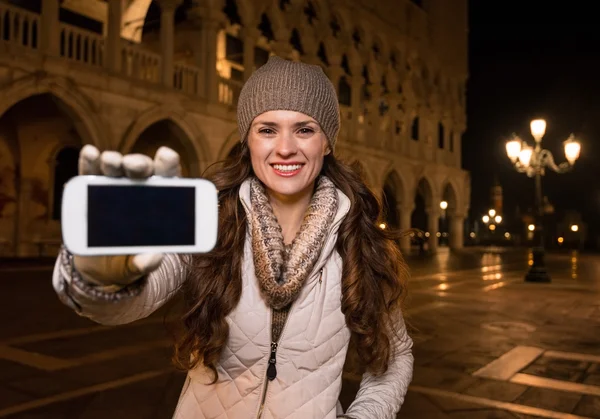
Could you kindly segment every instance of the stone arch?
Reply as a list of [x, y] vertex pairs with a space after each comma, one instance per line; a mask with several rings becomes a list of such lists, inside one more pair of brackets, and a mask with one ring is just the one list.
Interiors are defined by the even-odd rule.
[[374, 177], [371, 171], [368, 167], [358, 160], [355, 159], [350, 161], [349, 165], [360, 174], [367, 185], [374, 185]]
[[[143, 25], [153, 0], [131, 0], [123, 12], [121, 22], [121, 37], [136, 43], [142, 42]], [[253, 8], [248, 5], [247, 0], [235, 0], [238, 8], [238, 12], [244, 24], [251, 18]], [[210, 10], [222, 10], [225, 5], [225, 0], [203, 0], [203, 6]]]
[[379, 54], [377, 58], [379, 62], [386, 64], [389, 58], [389, 53], [388, 44], [386, 38], [380, 33], [375, 33], [372, 37], [371, 43], [370, 44], [370, 48], [373, 49], [376, 45], [379, 49]]
[[252, 18], [248, 22], [248, 18], [243, 18], [239, 9], [237, 0], [226, 0], [225, 5], [222, 10], [225, 16], [227, 24], [226, 27], [231, 27], [235, 25], [245, 25], [251, 24]]
[[442, 182], [441, 193], [441, 199], [447, 202], [448, 206], [447, 210], [448, 214], [453, 215], [461, 210], [461, 206], [459, 189], [453, 179], [449, 178]]
[[221, 147], [218, 153], [217, 160], [220, 161], [226, 159], [229, 154], [235, 146], [237, 144], [240, 142], [239, 130], [236, 127], [226, 138]]
[[121, 26], [121, 37], [137, 43], [140, 43], [142, 39], [142, 28], [152, 0], [132, 0], [123, 12]]
[[366, 57], [371, 48], [373, 39], [372, 36], [372, 31], [370, 26], [368, 22], [361, 20], [354, 22], [353, 31], [353, 36], [355, 31], [359, 31], [358, 32], [361, 38], [360, 48], [357, 49], [360, 54]]
[[91, 144], [101, 149], [105, 149], [109, 147], [102, 128], [104, 124], [98, 117], [92, 101], [80, 91], [76, 85], [66, 79], [57, 77], [40, 77], [33, 76], [21, 79], [0, 90], [0, 116], [4, 115], [8, 110], [18, 103], [30, 97], [47, 93], [56, 98], [64, 105], [64, 109], [73, 122], [84, 144]]
[[389, 57], [388, 61], [389, 61], [392, 68], [400, 74], [404, 73], [406, 68], [405, 57], [401, 48], [396, 44], [390, 46], [388, 51]]
[[398, 229], [400, 226], [401, 207], [405, 202], [405, 184], [397, 170], [391, 170], [386, 176], [383, 184], [382, 199], [384, 214], [388, 223], [394, 228]]
[[251, 4], [248, 0], [233, 0], [237, 6], [237, 11], [243, 25], [246, 26], [254, 26], [257, 20], [262, 12], [257, 15], [258, 9]]
[[275, 1], [271, 1], [270, 3], [264, 11], [264, 13], [268, 19], [274, 32], [275, 38], [277, 40], [277, 32], [288, 28], [288, 24], [283, 13]]
[[328, 22], [330, 17], [330, 12], [331, 8], [327, 1], [325, 0], [311, 0], [316, 12], [316, 17], [318, 21], [321, 21]]
[[290, 33], [290, 39], [289, 41], [293, 49], [301, 56], [305, 54], [307, 49], [307, 42], [306, 31], [298, 30], [295, 26]]
[[414, 185], [413, 193], [414, 209], [411, 218], [411, 226], [427, 232], [430, 224], [429, 221], [428, 211], [433, 207], [435, 194], [434, 191], [434, 184], [427, 175], [422, 175]]
[[304, 0], [302, 3], [302, 14], [300, 19], [308, 24], [313, 27], [317, 27], [316, 26], [319, 20], [319, 12], [321, 11], [316, 4], [316, 0]]
[[259, 32], [260, 36], [265, 40], [267, 44], [271, 41], [275, 39], [274, 30], [271, 20], [266, 11], [263, 11], [259, 16], [257, 21], [256, 28]]
[[[81, 121], [76, 119], [74, 110], [55, 95], [49, 92], [32, 94], [13, 105], [1, 116], [0, 124], [4, 129], [3, 135], [12, 145], [12, 149], [16, 151], [13, 164], [4, 171], [6, 165], [0, 163], [0, 176], [4, 185], [0, 190], [0, 201], [12, 200], [12, 204], [0, 217], [0, 235], [9, 238], [14, 254], [34, 255], [36, 250], [43, 253], [43, 249], [35, 249], [40, 240], [49, 240], [56, 244], [60, 239], [60, 207], [63, 185], [72, 177], [77, 175], [79, 150], [86, 141], [91, 142]], [[56, 158], [62, 148], [69, 148], [70, 156], [67, 167], [63, 164], [59, 169], [70, 168], [66, 172], [59, 170], [63, 176], [57, 176]], [[54, 185], [58, 182], [58, 190]]]
[[347, 49], [346, 57], [347, 55], [349, 65], [353, 76], [360, 76], [362, 71], [363, 65], [363, 60], [361, 56], [357, 50], [352, 46]]
[[174, 109], [171, 107], [162, 106], [150, 109], [139, 116], [131, 125], [126, 132], [119, 146], [118, 150], [124, 154], [130, 153], [139, 138], [145, 131], [153, 125], [165, 121], [171, 122], [176, 132], [176, 136], [188, 156], [187, 160], [190, 165], [190, 176], [200, 176], [202, 166], [207, 162], [211, 160], [209, 151], [204, 136], [201, 131], [197, 129], [190, 116], [183, 109]]
[[[339, 26], [339, 32], [336, 37], [338, 39], [344, 43], [348, 43], [351, 41], [352, 27], [352, 23], [349, 14], [344, 10], [339, 8], [331, 11], [328, 24], [331, 27], [334, 22]], [[333, 29], [332, 32], [333, 35]]]
[[345, 53], [345, 49], [342, 45], [341, 42], [332, 35], [327, 35], [329, 36], [324, 37], [317, 41], [319, 45], [323, 44], [323, 47], [325, 54], [328, 59], [329, 65], [336, 64], [342, 64], [342, 58]]

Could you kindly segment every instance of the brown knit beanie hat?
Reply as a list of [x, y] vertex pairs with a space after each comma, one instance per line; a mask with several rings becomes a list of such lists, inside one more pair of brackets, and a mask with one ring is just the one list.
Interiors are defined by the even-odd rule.
[[317, 121], [327, 137], [333, 151], [340, 126], [340, 117], [338, 100], [334, 86], [319, 66], [286, 60], [276, 56], [271, 56], [266, 64], [257, 69], [250, 77], [242, 88], [238, 101], [237, 112], [238, 125], [241, 141], [245, 141], [251, 124], [255, 117], [265, 112], [273, 110], [289, 110], [303, 113], [313, 118]]

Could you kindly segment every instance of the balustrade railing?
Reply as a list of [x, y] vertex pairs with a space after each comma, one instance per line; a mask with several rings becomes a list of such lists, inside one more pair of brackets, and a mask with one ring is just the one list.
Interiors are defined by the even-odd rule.
[[161, 69], [162, 57], [158, 54], [144, 49], [136, 45], [130, 44], [128, 45], [123, 45], [121, 52], [122, 66], [122, 74], [128, 77], [139, 80], [155, 83], [161, 82]]
[[199, 78], [200, 74], [200, 69], [190, 65], [182, 63], [176, 63], [174, 66], [174, 88], [188, 94], [195, 95], [200, 95], [200, 82]]
[[218, 97], [219, 103], [231, 106], [234, 106], [237, 102], [243, 84], [242, 82], [230, 79], [226, 79], [221, 77], [219, 79], [218, 93]]
[[4, 3], [0, 3], [0, 39], [9, 43], [33, 49], [39, 48], [40, 17], [39, 15], [17, 7]]
[[104, 38], [99, 34], [93, 33], [65, 23], [60, 23], [60, 55], [65, 58], [94, 66], [103, 66], [104, 44]]

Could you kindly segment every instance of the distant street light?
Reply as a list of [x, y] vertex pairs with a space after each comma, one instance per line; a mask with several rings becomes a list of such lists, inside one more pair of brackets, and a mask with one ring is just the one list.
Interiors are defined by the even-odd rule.
[[442, 210], [446, 210], [448, 207], [448, 202], [446, 201], [441, 201], [440, 203], [440, 207]]
[[576, 232], [579, 230], [579, 226], [577, 225], [571, 225], [571, 231]]
[[581, 148], [580, 144], [572, 134], [564, 143], [564, 150], [567, 161], [557, 165], [551, 152], [541, 148], [541, 142], [546, 130], [546, 120], [538, 119], [530, 122], [531, 133], [535, 141], [534, 149], [514, 134], [512, 139], [506, 143], [506, 153], [518, 172], [526, 173], [528, 177], [535, 177], [536, 226], [530, 225], [529, 230], [534, 232], [533, 262], [525, 277], [525, 281], [536, 282], [550, 282], [550, 277], [547, 272], [544, 260], [543, 216], [542, 193], [541, 178], [548, 168], [557, 173], [563, 173], [571, 169], [579, 157]]

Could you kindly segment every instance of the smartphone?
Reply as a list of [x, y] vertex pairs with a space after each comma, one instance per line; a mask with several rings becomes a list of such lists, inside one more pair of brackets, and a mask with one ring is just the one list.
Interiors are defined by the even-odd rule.
[[86, 175], [74, 177], [66, 183], [63, 193], [61, 216], [63, 243], [70, 252], [77, 255], [124, 255], [144, 253], [206, 253], [216, 245], [218, 218], [218, 200], [216, 187], [210, 181], [203, 179], [152, 177], [145, 179], [116, 178]]

